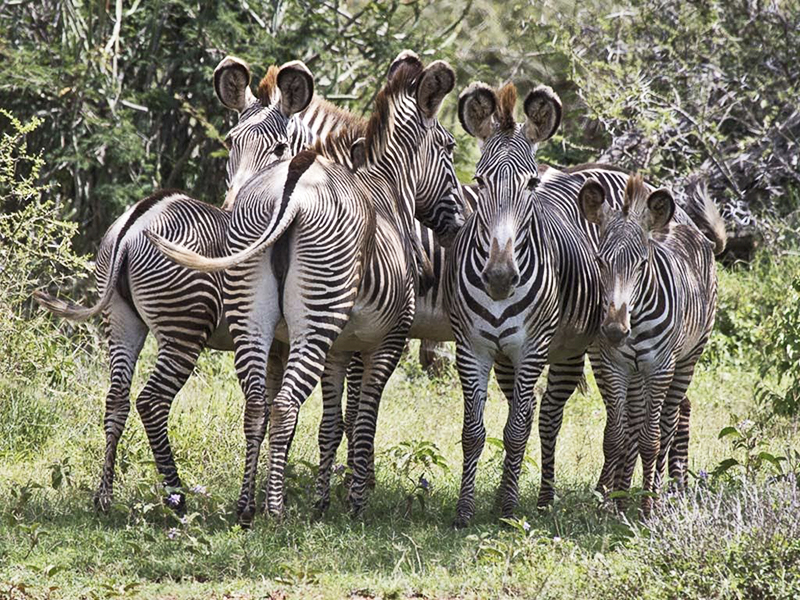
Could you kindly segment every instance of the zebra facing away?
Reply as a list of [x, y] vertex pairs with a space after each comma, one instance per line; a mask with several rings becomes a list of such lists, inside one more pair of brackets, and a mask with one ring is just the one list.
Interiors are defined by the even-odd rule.
[[[435, 119], [444, 96], [454, 87], [454, 73], [448, 64], [438, 60], [426, 68], [415, 54], [404, 51], [389, 68], [389, 81], [376, 98], [376, 107], [366, 129], [355, 127], [299, 155], [288, 164], [278, 163], [249, 182], [237, 196], [227, 239], [232, 256], [211, 260], [153, 235], [150, 239], [169, 256], [187, 266], [208, 270], [228, 269], [225, 274], [226, 310], [236, 348], [236, 367], [246, 398], [245, 423], [247, 450], [242, 488], [237, 508], [242, 523], [249, 524], [255, 512], [255, 474], [260, 446], [266, 431], [267, 398], [264, 377], [266, 358], [274, 336], [291, 344], [280, 390], [269, 407], [269, 468], [266, 509], [275, 517], [283, 514], [285, 462], [300, 407], [322, 377], [324, 411], [334, 427], [320, 430], [321, 457], [332, 455], [342, 438], [341, 397], [347, 366], [353, 353], [360, 351], [364, 366], [360, 401], [353, 429], [353, 477], [348, 494], [354, 512], [364, 507], [367, 478], [373, 457], [375, 425], [381, 392], [398, 361], [414, 315], [413, 224], [416, 209], [421, 220], [447, 211], [450, 223], [459, 224], [462, 210], [452, 158], [453, 138]], [[321, 464], [317, 489], [326, 490], [331, 465]], [[432, 200], [423, 212], [419, 205], [420, 195]]]
[[[96, 278], [101, 300], [94, 307], [86, 308], [55, 298], [40, 290], [34, 293], [37, 302], [55, 314], [73, 320], [84, 320], [102, 313], [109, 346], [111, 384], [106, 399], [104, 422], [106, 445], [101, 479], [93, 501], [102, 511], [109, 507], [112, 497], [116, 450], [130, 410], [130, 388], [134, 367], [149, 330], [158, 342], [158, 357], [152, 373], [136, 402], [158, 468], [168, 488], [181, 488], [167, 433], [167, 419], [172, 401], [187, 380], [203, 347], [232, 350], [232, 344], [223, 312], [222, 274], [203, 273], [181, 267], [167, 259], [144, 238], [143, 231], [146, 227], [209, 256], [221, 256], [225, 251], [225, 237], [230, 217], [229, 213], [173, 190], [163, 190], [131, 206], [109, 229], [101, 242], [97, 258]], [[237, 58], [226, 57], [214, 72], [214, 88], [223, 105], [239, 112], [238, 123], [227, 136], [231, 149], [227, 165], [228, 189], [237, 190], [244, 178], [277, 160], [284, 159], [351, 122], [352, 117], [308, 92], [309, 71], [300, 61], [269, 68], [254, 96], [250, 89], [250, 68]], [[180, 499], [176, 508], [183, 509], [184, 495], [178, 492]]]
[[[579, 205], [586, 218], [600, 227], [601, 235], [598, 258], [603, 286], [604, 318], [599, 339], [600, 357], [606, 388], [607, 425], [604, 446], [606, 462], [614, 467], [613, 488], [619, 491], [629, 489], [637, 455], [642, 459], [644, 492], [657, 492], [661, 485], [661, 478], [680, 420], [688, 419], [688, 413], [679, 416], [696, 365], [711, 332], [715, 318], [717, 287], [714, 254], [723, 251], [726, 240], [724, 224], [714, 204], [700, 185], [689, 193], [686, 213], [677, 207], [671, 194], [665, 189], [650, 190], [639, 177], [630, 177], [622, 209], [612, 209], [605, 201], [605, 189], [598, 181], [588, 180], [579, 193]], [[641, 510], [645, 516], [650, 514], [654, 501], [650, 494], [644, 494]]]

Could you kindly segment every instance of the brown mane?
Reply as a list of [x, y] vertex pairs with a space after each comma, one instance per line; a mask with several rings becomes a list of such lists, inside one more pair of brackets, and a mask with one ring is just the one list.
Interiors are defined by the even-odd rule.
[[403, 92], [410, 92], [411, 85], [415, 82], [424, 70], [422, 62], [418, 59], [409, 57], [397, 67], [392, 77], [383, 87], [376, 97], [374, 110], [367, 124], [366, 133], [366, 146], [368, 154], [386, 130], [390, 116], [390, 102], [393, 97]]
[[368, 121], [340, 110], [342, 119], [348, 120], [323, 142], [318, 141], [312, 149], [317, 153], [333, 160], [340, 160], [344, 156], [349, 156], [350, 148], [355, 141], [361, 137], [365, 137], [365, 147], [368, 155], [377, 147], [388, 126], [388, 122], [390, 118], [390, 103], [392, 98], [401, 93], [413, 93], [412, 87], [423, 70], [423, 64], [415, 57], [406, 57], [404, 61], [396, 67], [390, 79], [376, 96], [374, 110]]
[[272, 65], [268, 68], [267, 72], [260, 82], [257, 89], [257, 98], [261, 101], [262, 105], [267, 106], [273, 102], [273, 96], [276, 92], [277, 86], [277, 77], [280, 70], [278, 66]]
[[647, 206], [647, 200], [650, 192], [641, 175], [634, 174], [629, 177], [624, 194], [623, 211], [624, 215], [635, 214], [642, 214]]
[[497, 128], [500, 130], [510, 130], [515, 128], [514, 110], [517, 99], [517, 91], [515, 85], [509, 82], [500, 89], [497, 94], [498, 101], [498, 105], [496, 114], [498, 122]]

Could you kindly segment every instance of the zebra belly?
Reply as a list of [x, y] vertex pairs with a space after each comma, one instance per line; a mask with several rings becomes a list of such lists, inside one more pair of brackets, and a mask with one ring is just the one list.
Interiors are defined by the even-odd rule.
[[358, 351], [369, 350], [377, 347], [397, 324], [397, 319], [386, 320], [386, 314], [372, 307], [360, 307], [358, 302], [352, 312], [348, 323], [333, 345], [333, 349], [340, 351]]
[[409, 335], [410, 338], [419, 339], [423, 339], [442, 342], [455, 340], [449, 317], [442, 308], [437, 309], [428, 302], [418, 299], [414, 318]]

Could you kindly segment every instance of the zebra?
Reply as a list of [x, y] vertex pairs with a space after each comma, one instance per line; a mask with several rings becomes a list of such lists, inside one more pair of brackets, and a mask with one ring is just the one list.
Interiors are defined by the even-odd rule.
[[[290, 350], [280, 390], [269, 406], [269, 465], [266, 511], [278, 518], [284, 513], [284, 469], [300, 406], [322, 378], [323, 410], [335, 427], [320, 431], [321, 457], [342, 438], [341, 397], [347, 366], [353, 353], [359, 350], [364, 364], [359, 407], [353, 430], [354, 473], [347, 497], [355, 514], [364, 509], [368, 471], [373, 457], [375, 423], [381, 392], [397, 364], [413, 318], [415, 277], [408, 270], [414, 266], [412, 221], [419, 193], [433, 200], [421, 220], [443, 210], [442, 204], [449, 203], [450, 222], [457, 226], [463, 218], [452, 155], [455, 140], [435, 118], [443, 99], [456, 81], [452, 67], [440, 60], [425, 67], [415, 54], [405, 50], [392, 62], [387, 83], [376, 98], [375, 109], [366, 129], [355, 127], [297, 156], [288, 164], [278, 163], [252, 180], [238, 193], [228, 233], [229, 257], [211, 260], [153, 234], [148, 237], [168, 256], [185, 265], [206, 270], [225, 270], [226, 311], [234, 339], [237, 372], [245, 395], [246, 459], [242, 487], [237, 507], [240, 523], [250, 524], [255, 511], [255, 474], [260, 446], [266, 432], [267, 402], [263, 369], [273, 337], [290, 342]], [[330, 474], [329, 464], [320, 465], [318, 489]], [[448, 231], [435, 232], [445, 238]]]
[[[461, 489], [454, 526], [466, 526], [474, 513], [474, 489], [477, 463], [485, 441], [483, 418], [488, 376], [493, 365], [499, 385], [511, 404], [504, 434], [506, 454], [502, 480], [497, 497], [503, 516], [511, 516], [517, 503], [519, 470], [532, 423], [534, 406], [533, 386], [546, 363], [551, 363], [539, 419], [542, 460], [541, 484], [537, 505], [543, 508], [553, 500], [555, 442], [561, 425], [564, 404], [581, 380], [586, 351], [595, 367], [593, 343], [599, 331], [601, 316], [599, 271], [594, 258], [598, 236], [596, 227], [581, 217], [575, 202], [582, 183], [590, 174], [605, 182], [613, 205], [620, 204], [628, 173], [606, 165], [583, 165], [563, 171], [552, 168], [540, 168], [535, 159], [536, 145], [554, 135], [561, 118], [561, 101], [551, 89], [541, 85], [529, 93], [523, 104], [526, 123], [515, 123], [516, 88], [510, 83], [498, 92], [483, 83], [473, 83], [459, 97], [459, 118], [466, 131], [477, 138], [483, 154], [475, 167], [479, 193], [476, 210], [456, 239], [445, 285], [445, 293], [457, 346], [456, 364], [464, 393], [464, 422], [461, 435], [464, 459]], [[602, 373], [595, 372], [602, 393]]]
[[[105, 455], [100, 481], [93, 498], [96, 508], [107, 511], [112, 501], [116, 450], [130, 411], [130, 387], [134, 368], [149, 330], [157, 340], [159, 349], [156, 364], [136, 403], [150, 443], [158, 471], [162, 476], [173, 507], [182, 512], [185, 500], [167, 435], [167, 420], [171, 403], [188, 378], [203, 347], [231, 351], [233, 347], [223, 311], [222, 273], [201, 273], [181, 267], [166, 259], [142, 235], [147, 227], [209, 256], [224, 256], [230, 213], [194, 199], [177, 190], [161, 190], [131, 207], [111, 226], [102, 239], [97, 258], [97, 284], [102, 299], [90, 309], [52, 297], [42, 290], [34, 293], [36, 301], [56, 315], [74, 320], [84, 320], [102, 313], [109, 348], [111, 383], [107, 394], [104, 421], [106, 440]], [[238, 123], [226, 137], [230, 150], [227, 166], [228, 208], [243, 182], [273, 162], [297, 154], [301, 149], [353, 122], [356, 118], [313, 95], [313, 79], [306, 65], [298, 61], [270, 67], [254, 95], [250, 88], [251, 73], [248, 64], [231, 55], [222, 60], [214, 71], [214, 90], [223, 105], [239, 113]], [[281, 368], [279, 357], [272, 356], [270, 373], [279, 377]]]
[[[685, 395], [693, 377], [694, 369], [712, 330], [716, 311], [717, 286], [715, 256], [724, 250], [726, 240], [725, 225], [703, 185], [695, 184], [689, 192], [685, 213], [677, 206], [671, 193], [663, 188], [652, 190], [636, 175], [628, 180], [622, 209], [613, 209], [605, 201], [605, 188], [596, 180], [588, 179], [579, 193], [579, 206], [586, 219], [600, 227], [601, 237], [597, 258], [602, 279], [604, 316], [599, 341], [601, 363], [608, 397], [607, 405], [606, 462], [614, 466], [613, 488], [618, 491], [629, 489], [637, 454], [642, 459], [643, 475], [642, 515], [649, 516], [654, 505], [653, 494], [660, 489], [663, 469], [680, 421], [689, 421]], [[688, 422], [680, 426], [688, 431]]]

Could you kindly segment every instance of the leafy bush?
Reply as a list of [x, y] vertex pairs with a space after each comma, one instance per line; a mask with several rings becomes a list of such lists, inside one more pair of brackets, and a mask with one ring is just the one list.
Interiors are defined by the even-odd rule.
[[46, 198], [49, 189], [37, 183], [44, 162], [40, 154], [29, 152], [26, 139], [42, 122], [38, 119], [23, 123], [1, 108], [0, 117], [9, 131], [3, 134], [0, 143], [0, 399], [0, 455], [14, 446], [19, 453], [37, 447], [46, 434], [48, 421], [45, 399], [29, 397], [28, 390], [36, 382], [54, 382], [65, 379], [73, 372], [76, 360], [74, 347], [59, 329], [54, 329], [45, 315], [32, 309], [31, 293], [34, 288], [52, 283], [68, 288], [75, 276], [84, 277], [87, 267], [86, 260], [72, 252], [70, 241], [78, 225], [60, 220], [53, 202]]
[[765, 378], [757, 389], [757, 397], [762, 404], [771, 406], [774, 412], [779, 415], [800, 416], [800, 276], [784, 294], [784, 300], [766, 324], [766, 343], [763, 347], [762, 365], [760, 371], [762, 378], [772, 375], [776, 378], [776, 386], [771, 386]]
[[700, 0], [635, 0], [620, 11], [602, 4], [582, 6], [574, 19], [564, 19], [558, 40], [561, 50], [570, 58], [571, 76], [591, 116], [601, 123], [611, 142], [599, 159], [647, 173], [656, 179], [677, 184], [697, 175], [707, 178], [713, 197], [727, 200], [728, 215], [743, 224], [749, 223], [748, 209], [760, 216], [784, 217], [797, 211], [798, 169], [798, 138], [800, 134], [800, 114], [795, 108], [800, 89], [800, 31], [797, 27], [800, 6], [795, 2], [756, 3], [744, 1], [711, 3]]

